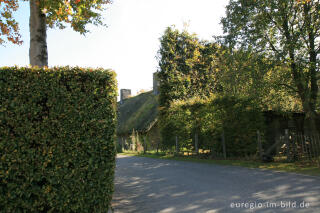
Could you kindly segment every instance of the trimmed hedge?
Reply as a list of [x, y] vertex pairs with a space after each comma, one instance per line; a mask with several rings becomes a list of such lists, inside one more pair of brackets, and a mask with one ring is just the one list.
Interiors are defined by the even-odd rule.
[[207, 132], [207, 138], [210, 137], [214, 140], [213, 145], [216, 151], [223, 153], [222, 152], [221, 134], [224, 130], [226, 148], [227, 156], [232, 157], [240, 157], [251, 156], [257, 154], [257, 149], [258, 145], [257, 138], [257, 129], [263, 134], [265, 130], [265, 122], [262, 111], [255, 101], [249, 98], [241, 97], [237, 97], [224, 95], [215, 97], [211, 102], [209, 106], [213, 111], [213, 115], [212, 119], [214, 120], [213, 125], [215, 127]]
[[198, 148], [213, 151], [217, 153], [222, 153], [222, 141], [221, 137], [223, 132], [225, 137], [226, 149], [228, 157], [241, 157], [253, 155], [257, 153], [257, 129], [263, 134], [265, 129], [264, 124], [264, 118], [261, 110], [252, 99], [223, 95], [215, 95], [208, 99], [201, 99], [201, 97], [195, 97], [190, 99], [171, 102], [170, 107], [160, 121], [160, 125], [162, 136], [162, 144], [164, 149], [172, 149], [175, 145], [176, 136], [178, 136], [180, 149], [185, 149], [191, 151], [195, 151], [195, 143], [194, 138], [196, 132], [199, 140]]
[[98, 69], [84, 69], [76, 67], [62, 67], [49, 69], [5, 67], [0, 69], [0, 151], [1, 155], [0, 166], [0, 209], [4, 212], [107, 212], [112, 197], [115, 162], [114, 136], [116, 124], [116, 100], [117, 92], [115, 75], [113, 71]]

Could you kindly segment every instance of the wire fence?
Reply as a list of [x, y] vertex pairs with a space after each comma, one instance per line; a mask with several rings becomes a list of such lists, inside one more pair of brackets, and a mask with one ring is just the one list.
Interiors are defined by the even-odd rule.
[[280, 136], [279, 140], [281, 140], [279, 144], [276, 148], [276, 157], [280, 157], [289, 162], [293, 162], [298, 161], [316, 163], [320, 168], [320, 139], [319, 135], [305, 135], [301, 133], [291, 132], [286, 131], [284, 135]]
[[[309, 163], [316, 164], [320, 169], [320, 135], [315, 135], [309, 136], [298, 132], [285, 130], [285, 134], [275, 139], [275, 143], [269, 147], [264, 147], [267, 149], [263, 149], [263, 140], [260, 131], [257, 131], [257, 148], [258, 152], [253, 156], [247, 156], [252, 160], [254, 159], [259, 160], [259, 159], [265, 162], [270, 162], [274, 160], [279, 161]], [[203, 157], [208, 158], [227, 159], [228, 150], [226, 148], [225, 135], [224, 137], [224, 131], [221, 136], [221, 149], [203, 149], [199, 147], [197, 135], [195, 136], [194, 147], [182, 147], [176, 135], [175, 139], [174, 149], [171, 150], [172, 154]], [[156, 148], [150, 145], [147, 145], [145, 139], [141, 140], [131, 138], [131, 140], [127, 140], [121, 139], [121, 148], [127, 150], [133, 150], [142, 152], [146, 152], [149, 149], [158, 151], [160, 142], [158, 142]]]

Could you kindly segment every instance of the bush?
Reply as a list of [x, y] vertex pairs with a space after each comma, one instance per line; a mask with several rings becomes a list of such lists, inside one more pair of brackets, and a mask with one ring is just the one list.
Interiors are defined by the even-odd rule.
[[116, 117], [115, 108], [117, 92], [115, 75], [112, 71], [100, 69], [86, 69], [65, 67], [48, 69], [30, 68], [5, 67], [0, 69], [0, 151], [1, 155], [0, 168], [0, 209], [4, 212], [107, 212], [112, 197], [115, 162], [115, 155], [114, 138]]

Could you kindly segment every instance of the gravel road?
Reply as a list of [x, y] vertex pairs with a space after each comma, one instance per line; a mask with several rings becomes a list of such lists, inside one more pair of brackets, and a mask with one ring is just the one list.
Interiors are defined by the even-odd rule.
[[276, 172], [268, 170], [252, 169], [233, 166], [225, 166], [185, 162], [118, 155], [115, 179], [115, 191], [113, 201], [114, 212], [119, 213], [128, 213], [132, 212], [147, 213], [157, 212], [161, 213], [182, 212], [211, 212], [284, 212], [320, 212], [320, 178], [282, 172]]

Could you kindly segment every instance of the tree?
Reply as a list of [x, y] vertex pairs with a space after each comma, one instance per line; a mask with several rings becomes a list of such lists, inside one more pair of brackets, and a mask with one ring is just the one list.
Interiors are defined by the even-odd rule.
[[[194, 34], [190, 34], [185, 30], [181, 32], [170, 27], [169, 26], [160, 40], [161, 46], [158, 53], [159, 67], [158, 75], [160, 82], [160, 86], [159, 103], [160, 107], [159, 114], [160, 125], [163, 142], [169, 145], [174, 142], [172, 137], [178, 134], [177, 132], [173, 132], [169, 129], [179, 129], [181, 122], [180, 121], [184, 119], [176, 119], [175, 117], [180, 115], [178, 113], [170, 111], [171, 106], [171, 102], [178, 100], [185, 100], [194, 97], [209, 97], [215, 90], [215, 86], [216, 84], [214, 75], [216, 71], [215, 62], [215, 57], [214, 53], [216, 49], [215, 45], [211, 43], [199, 40]], [[179, 122], [175, 122], [174, 120], [179, 120]]]
[[[86, 26], [88, 24], [103, 25], [100, 12], [105, 9], [103, 6], [112, 2], [109, 0], [57, 0], [53, 1], [49, 0], [29, 0], [30, 6], [30, 18], [29, 22], [30, 26], [30, 47], [29, 51], [30, 65], [42, 67], [48, 65], [48, 58], [46, 37], [47, 27], [53, 28], [56, 27], [62, 29], [69, 25], [70, 25], [72, 29], [82, 34], [88, 33]], [[0, 0], [0, 3], [4, 3], [5, 12], [1, 12], [1, 16], [6, 22], [0, 19], [0, 26], [2, 35], [7, 37], [8, 40], [14, 43], [20, 43], [20, 36], [18, 32], [18, 25], [12, 16], [12, 12], [18, 9], [18, 0], [8, 1]], [[0, 38], [0, 42], [4, 40]]]
[[300, 102], [297, 98], [297, 95], [286, 87], [287, 86], [292, 87], [292, 81], [290, 77], [290, 73], [287, 66], [271, 61], [263, 54], [257, 54], [254, 50], [241, 48], [235, 49], [231, 49], [222, 45], [216, 55], [219, 58], [216, 66], [220, 69], [216, 74], [216, 78], [220, 88], [219, 94], [223, 94], [229, 96], [231, 95], [237, 97], [248, 98], [255, 100], [255, 104], [257, 104], [264, 110], [274, 110], [279, 112], [294, 111], [301, 111], [301, 106]]
[[12, 13], [18, 9], [18, 0], [14, 0], [8, 1], [4, 0], [0, 0], [0, 10], [1, 8], [0, 15], [0, 45], [5, 43], [5, 37], [10, 42], [17, 44], [21, 44], [22, 43], [20, 34], [19, 33], [19, 29], [18, 24], [15, 20], [12, 15]]
[[195, 96], [206, 97], [210, 96], [210, 94], [216, 90], [216, 84], [214, 76], [216, 71], [215, 62], [216, 57], [214, 53], [216, 52], [217, 48], [214, 44], [199, 40], [194, 34], [190, 34], [186, 31], [180, 32], [179, 31], [169, 27], [161, 38], [160, 40], [161, 46], [158, 53], [159, 69], [158, 75], [160, 82], [160, 91], [159, 102], [160, 106], [167, 107], [170, 101], [182, 99], [187, 99]]
[[290, 69], [293, 86], [285, 85], [298, 94], [302, 104], [303, 109], [306, 115], [306, 123], [305, 127], [306, 133], [318, 133], [316, 122], [318, 115], [316, 108], [316, 104], [318, 96], [318, 83], [317, 85], [319, 70], [320, 36], [320, 5], [319, 1], [313, 0], [288, 0], [284, 1], [272, 0], [231, 0], [227, 8], [226, 17], [222, 19], [223, 28], [226, 34], [225, 39], [226, 43], [233, 47], [252, 48], [258, 53], [264, 54], [271, 60], [275, 60], [280, 61]]

